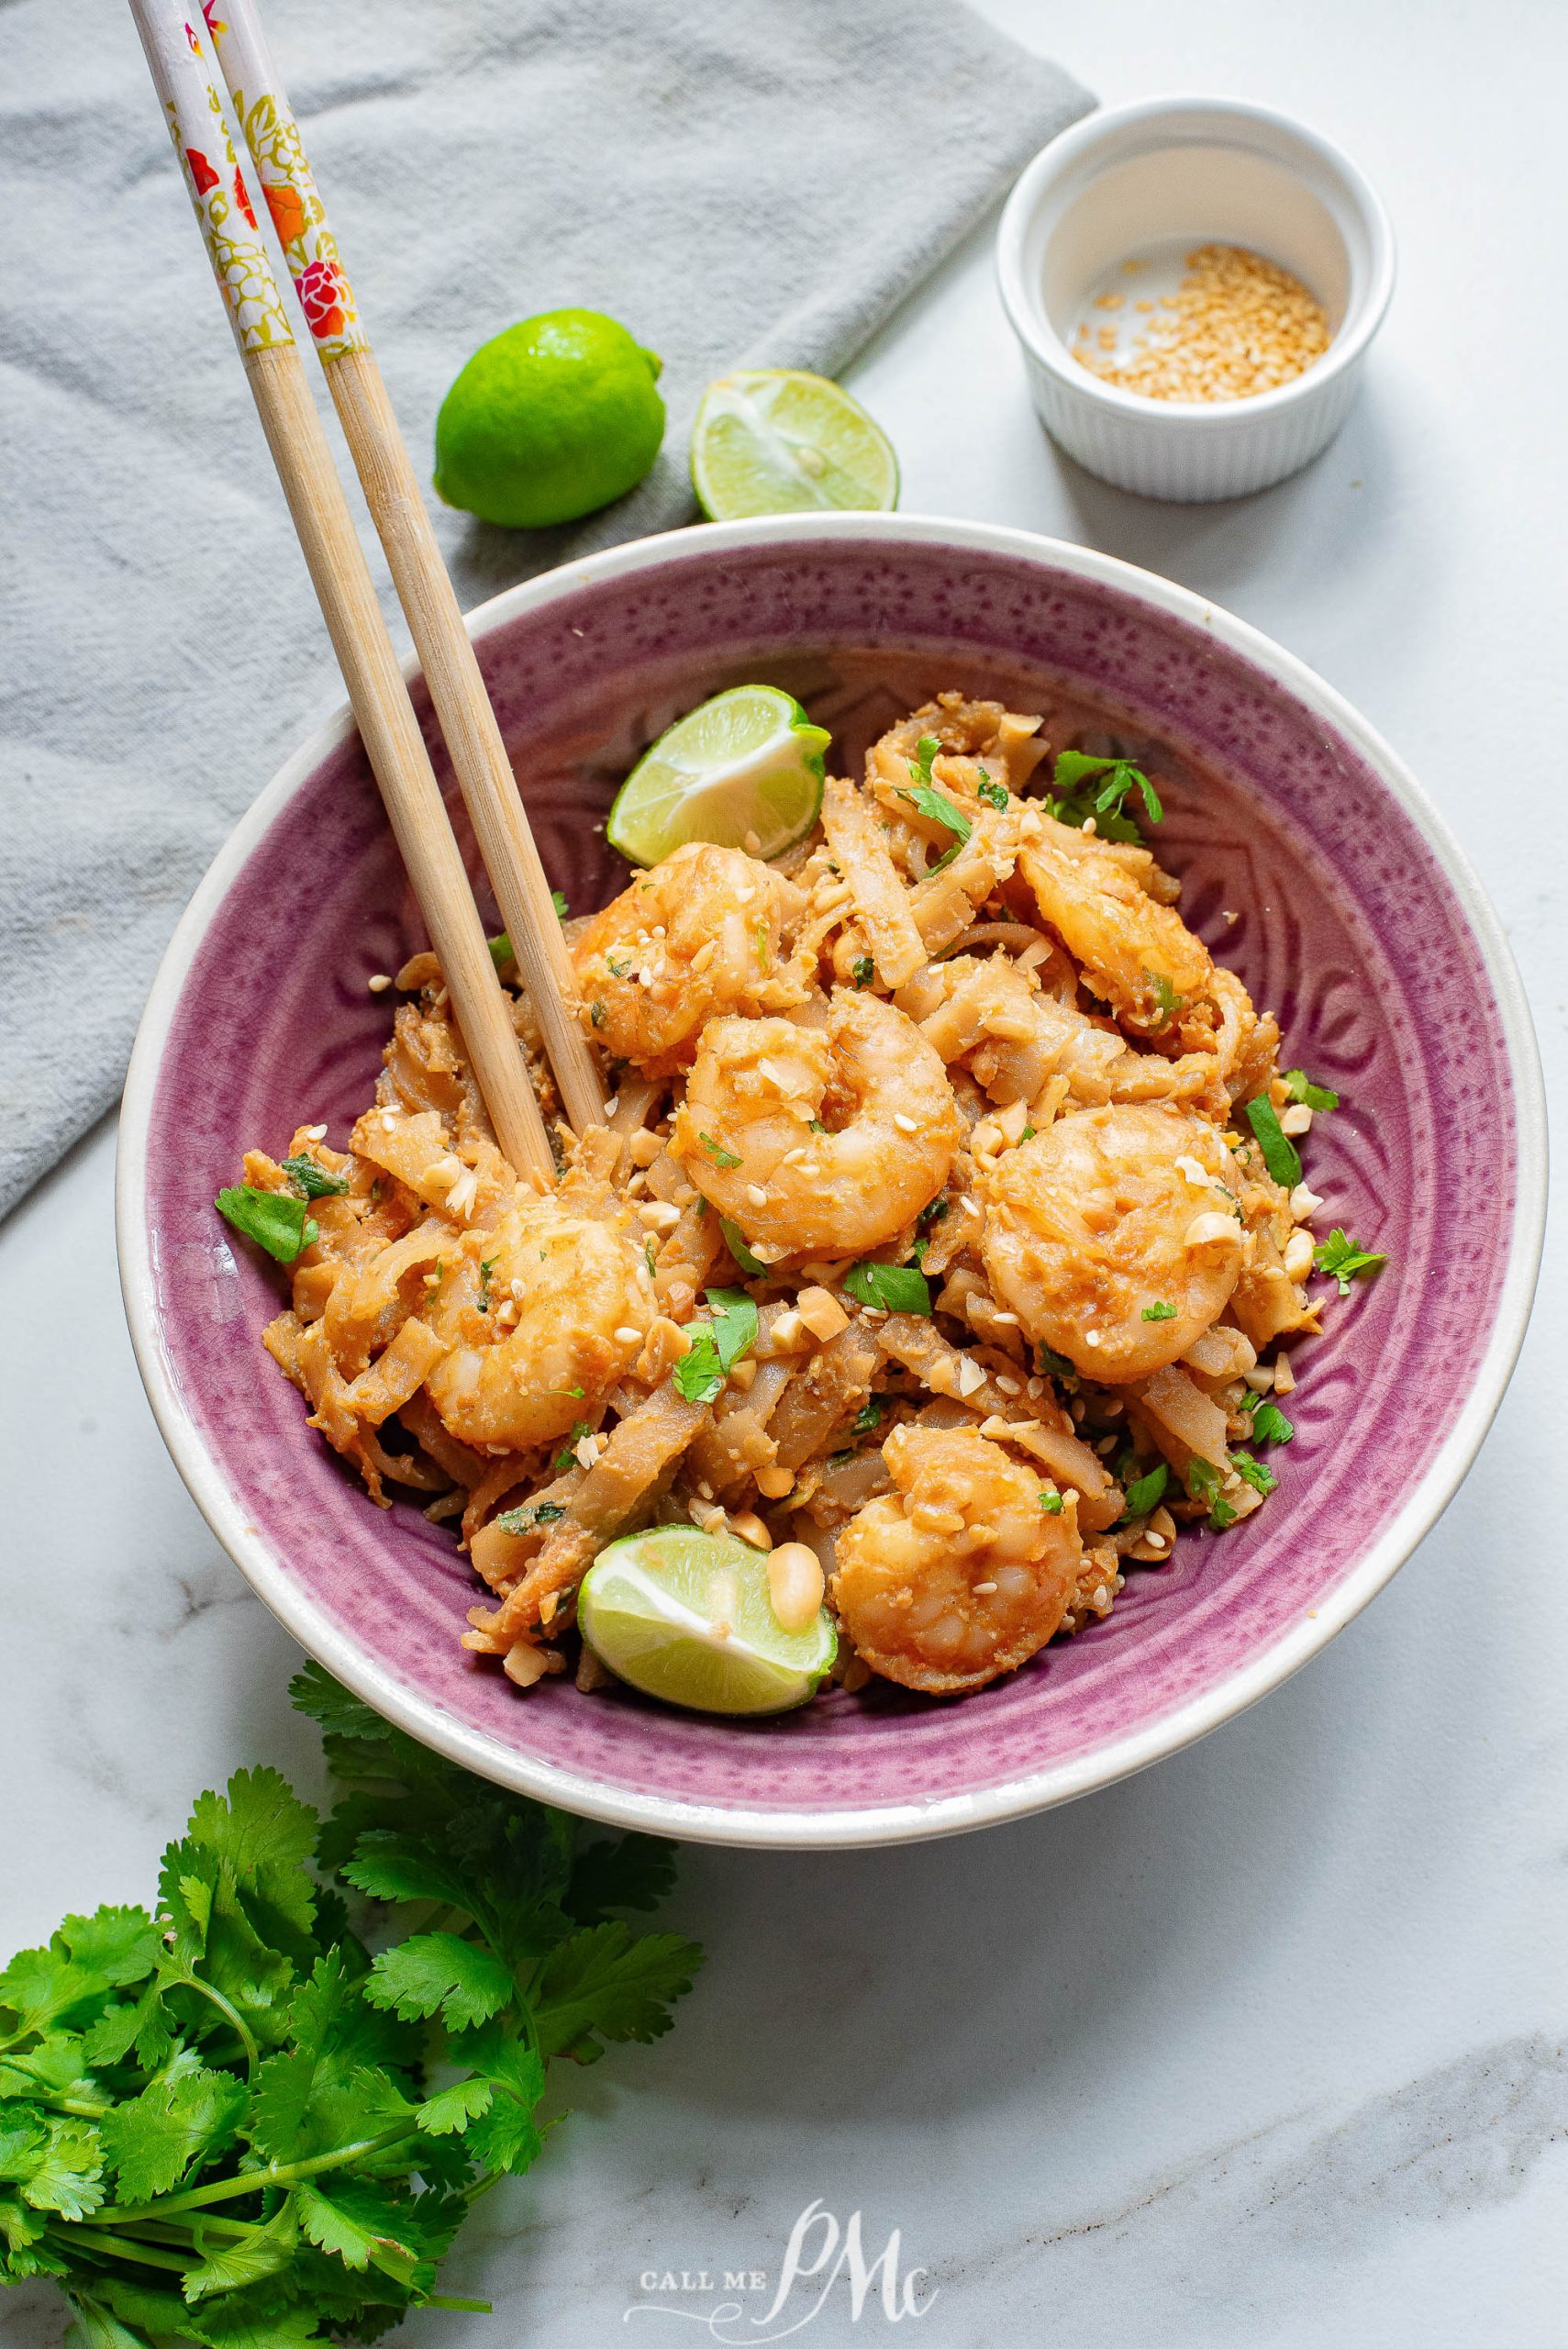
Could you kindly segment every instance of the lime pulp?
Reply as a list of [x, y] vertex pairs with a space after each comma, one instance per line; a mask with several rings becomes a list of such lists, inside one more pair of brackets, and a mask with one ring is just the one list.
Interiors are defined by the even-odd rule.
[[578, 1593], [578, 1623], [588, 1646], [619, 1678], [647, 1694], [686, 1709], [726, 1715], [761, 1715], [790, 1709], [809, 1700], [835, 1660], [836, 1635], [825, 1611], [803, 1632], [787, 1632], [779, 1624], [769, 1601], [766, 1554], [731, 1535], [705, 1533], [689, 1525], [672, 1525], [621, 1539], [600, 1553]]
[[895, 452], [884, 431], [852, 396], [828, 379], [800, 371], [767, 370], [733, 373], [710, 384], [698, 408], [691, 442], [691, 474], [698, 501], [709, 520], [784, 512], [845, 509], [892, 510], [898, 501], [899, 472]]
[[740, 848], [763, 860], [777, 855], [810, 832], [820, 810], [828, 731], [815, 725], [794, 697], [773, 685], [740, 685], [712, 698], [674, 724], [643, 757], [617, 795], [606, 831], [610, 845], [636, 864], [654, 865], [687, 841]]

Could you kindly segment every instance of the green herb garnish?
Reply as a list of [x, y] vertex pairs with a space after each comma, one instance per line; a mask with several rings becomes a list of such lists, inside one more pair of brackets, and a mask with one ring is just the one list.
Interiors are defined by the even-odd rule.
[[556, 1456], [552, 1464], [554, 1473], [561, 1473], [572, 1465], [582, 1464], [575, 1460], [576, 1448], [582, 1440], [593, 1432], [591, 1423], [584, 1419], [573, 1422], [561, 1450]]
[[[155, 1904], [68, 1917], [47, 1944], [16, 1956], [0, 1977], [0, 2283], [52, 2278], [72, 2301], [83, 2349], [133, 2349], [187, 2341], [217, 2349], [296, 2349], [317, 2341], [379, 2338], [413, 2308], [486, 2309], [437, 2290], [437, 2272], [473, 2200], [501, 2176], [526, 2172], [543, 2143], [536, 2113], [550, 2057], [592, 2061], [608, 2042], [648, 2041], [666, 2030], [702, 1953], [673, 1935], [636, 1935], [616, 1912], [653, 1908], [673, 1882], [672, 1848], [638, 1835], [589, 1842], [567, 1817], [473, 1777], [394, 1730], [312, 1664], [290, 1687], [295, 1704], [318, 1722], [342, 1796], [325, 1827], [276, 1771], [247, 1770], [196, 1800], [184, 1833], [165, 1854]], [[417, 1904], [425, 1930], [381, 1911], [373, 1958], [342, 1896], [321, 1879], [332, 1876], [395, 1911]]]
[[606, 1007], [602, 1001], [595, 1000], [590, 1007], [590, 1024], [596, 1030], [602, 1028], [606, 1022]]
[[929, 1287], [924, 1275], [917, 1267], [894, 1265], [864, 1259], [851, 1265], [842, 1280], [845, 1291], [861, 1304], [885, 1310], [929, 1315], [933, 1311]]
[[863, 955], [855, 959], [851, 967], [851, 977], [856, 988], [862, 988], [872, 984], [875, 975], [874, 960], [869, 955]]
[[279, 1263], [291, 1263], [319, 1238], [319, 1226], [307, 1213], [306, 1201], [295, 1194], [274, 1192], [248, 1186], [221, 1188], [214, 1204], [232, 1227], [252, 1240]]
[[976, 787], [977, 799], [1004, 811], [1009, 804], [1009, 796], [1006, 786], [991, 779], [986, 770], [982, 765], [979, 769], [980, 779]]
[[1278, 1479], [1244, 1447], [1231, 1447], [1230, 1453], [1232, 1464], [1244, 1481], [1265, 1497], [1276, 1489]]
[[1188, 1464], [1185, 1474], [1186, 1489], [1190, 1497], [1202, 1502], [1208, 1509], [1207, 1522], [1214, 1531], [1225, 1530], [1235, 1523], [1238, 1511], [1219, 1493], [1219, 1474], [1212, 1464], [1200, 1458], [1194, 1458]]
[[1040, 1493], [1039, 1499], [1040, 1508], [1047, 1513], [1054, 1515], [1061, 1514], [1063, 1508], [1063, 1497], [1060, 1492], [1052, 1488], [1042, 1488]]
[[708, 1287], [704, 1291], [713, 1316], [714, 1338], [720, 1367], [727, 1375], [735, 1362], [750, 1352], [756, 1342], [759, 1328], [759, 1312], [755, 1301], [742, 1289]]
[[699, 1132], [698, 1139], [713, 1163], [720, 1169], [731, 1169], [739, 1166], [741, 1162], [740, 1157], [726, 1149], [717, 1142], [706, 1132]]
[[1265, 1094], [1247, 1103], [1245, 1111], [1261, 1148], [1268, 1173], [1287, 1191], [1296, 1189], [1303, 1178], [1301, 1160], [1291, 1140], [1283, 1132], [1273, 1104]]
[[557, 889], [551, 891], [551, 902], [559, 918], [563, 924], [569, 917], [569, 907], [564, 893]]
[[644, 1249], [645, 1263], [651, 1278], [657, 1278], [657, 1255], [656, 1245], [652, 1238], [645, 1239]]
[[1173, 1303], [1162, 1300], [1158, 1300], [1141, 1310], [1141, 1319], [1146, 1322], [1163, 1322], [1177, 1319], [1177, 1308]]
[[344, 1195], [350, 1188], [350, 1178], [346, 1174], [333, 1173], [306, 1152], [287, 1157], [282, 1163], [282, 1170], [290, 1179], [295, 1189], [308, 1200]]
[[609, 972], [618, 979], [623, 979], [629, 975], [633, 966], [629, 962], [619, 962], [615, 957], [606, 954], [606, 965]]
[[[909, 802], [927, 818], [936, 822], [955, 836], [956, 846], [962, 846], [972, 836], [973, 825], [970, 819], [951, 799], [929, 784], [918, 784], [913, 791], [899, 791], [899, 796]], [[956, 852], [956, 847], [948, 856]]]
[[1161, 974], [1146, 971], [1145, 975], [1149, 981], [1160, 1017], [1156, 1025], [1162, 1027], [1166, 1026], [1183, 1006], [1184, 998], [1177, 993], [1169, 978]]
[[929, 787], [931, 783], [933, 760], [941, 749], [940, 739], [927, 734], [917, 740], [916, 759], [908, 762], [911, 773], [919, 784]]
[[861, 1409], [852, 1422], [851, 1431], [857, 1434], [870, 1431], [879, 1425], [884, 1414], [884, 1405], [882, 1398], [873, 1396]]
[[700, 1322], [689, 1325], [688, 1332], [692, 1341], [689, 1350], [675, 1363], [672, 1375], [678, 1392], [688, 1402], [701, 1406], [715, 1400], [726, 1383], [712, 1325]]
[[1125, 1488], [1124, 1519], [1130, 1520], [1151, 1512], [1160, 1501], [1166, 1488], [1169, 1476], [1168, 1464], [1162, 1460], [1146, 1473], [1129, 1484]]
[[508, 934], [505, 930], [486, 941], [493, 961], [498, 973], [509, 963], [515, 959], [513, 947]]
[[1252, 1440], [1259, 1444], [1271, 1442], [1288, 1443], [1295, 1435], [1295, 1427], [1271, 1397], [1259, 1395], [1250, 1403], [1243, 1402], [1243, 1408], [1250, 1412]]
[[505, 1532], [517, 1536], [527, 1534], [540, 1526], [561, 1520], [567, 1514], [563, 1505], [544, 1499], [499, 1513], [495, 1521]]
[[1060, 1378], [1076, 1379], [1078, 1373], [1075, 1365], [1071, 1360], [1042, 1343], [1036, 1343], [1037, 1367], [1041, 1374], [1048, 1374]]
[[751, 1250], [738, 1224], [728, 1218], [719, 1217], [719, 1224], [726, 1244], [738, 1266], [751, 1277], [765, 1277], [769, 1269]]
[[1313, 1262], [1318, 1270], [1336, 1279], [1341, 1297], [1349, 1294], [1351, 1281], [1375, 1272], [1388, 1261], [1385, 1253], [1362, 1250], [1340, 1228], [1334, 1228], [1328, 1240], [1315, 1247]]
[[482, 1260], [479, 1268], [480, 1279], [478, 1303], [478, 1311], [485, 1314], [489, 1313], [491, 1284], [497, 1260]]
[[1045, 800], [1046, 812], [1056, 820], [1082, 829], [1093, 816], [1098, 835], [1111, 841], [1140, 842], [1143, 836], [1136, 820], [1126, 812], [1123, 802], [1137, 790], [1151, 822], [1162, 820], [1163, 808], [1152, 783], [1144, 772], [1124, 757], [1095, 757], [1070, 750], [1058, 753], [1053, 773], [1054, 793]]
[[1340, 1105], [1340, 1097], [1337, 1091], [1316, 1084], [1307, 1076], [1305, 1071], [1298, 1068], [1282, 1072], [1283, 1080], [1287, 1086], [1293, 1099], [1317, 1111], [1332, 1111]]

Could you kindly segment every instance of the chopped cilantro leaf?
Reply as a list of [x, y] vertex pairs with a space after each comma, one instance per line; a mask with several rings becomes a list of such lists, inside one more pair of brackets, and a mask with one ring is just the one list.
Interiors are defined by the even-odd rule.
[[481, 1260], [479, 1268], [480, 1277], [478, 1310], [485, 1314], [489, 1313], [491, 1284], [497, 1260]]
[[1340, 1297], [1349, 1295], [1351, 1281], [1378, 1270], [1388, 1261], [1385, 1253], [1362, 1250], [1340, 1228], [1334, 1228], [1328, 1240], [1316, 1246], [1313, 1261], [1317, 1270], [1337, 1279]]
[[818, 1135], [825, 1134], [828, 1129], [819, 1120], [814, 1118], [808, 1120], [808, 1130]]
[[706, 1132], [699, 1132], [698, 1139], [712, 1163], [720, 1169], [731, 1169], [739, 1166], [741, 1162], [740, 1157], [717, 1143]]
[[673, 1371], [673, 1383], [684, 1399], [696, 1405], [707, 1405], [717, 1398], [727, 1380], [712, 1326], [702, 1321], [689, 1325], [688, 1332], [692, 1341], [687, 1353], [677, 1361]]
[[940, 1194], [921, 1209], [917, 1219], [917, 1225], [933, 1224], [942, 1219], [950, 1212], [951, 1201], [943, 1195]]
[[1130, 1520], [1148, 1514], [1160, 1501], [1166, 1488], [1169, 1476], [1168, 1464], [1161, 1460], [1149, 1471], [1127, 1485], [1125, 1489], [1124, 1518]]
[[1250, 1406], [1244, 1403], [1243, 1408], [1250, 1410], [1252, 1438], [1259, 1444], [1272, 1442], [1287, 1443], [1294, 1438], [1295, 1427], [1271, 1397], [1260, 1394]]
[[892, 1311], [929, 1315], [933, 1309], [928, 1280], [916, 1266], [897, 1266], [864, 1259], [851, 1265], [842, 1280], [845, 1292], [863, 1305]]
[[595, 1000], [590, 1007], [590, 1024], [596, 1030], [604, 1026], [607, 1015], [606, 1007], [602, 1001]]
[[273, 1192], [248, 1186], [221, 1188], [214, 1203], [228, 1223], [281, 1263], [291, 1263], [319, 1238], [319, 1226], [306, 1212], [306, 1203], [295, 1194]]
[[624, 979], [629, 974], [633, 967], [631, 963], [617, 961], [615, 957], [606, 954], [606, 966], [615, 977]]
[[514, 951], [508, 933], [505, 930], [487, 940], [488, 950], [498, 973], [514, 959]]
[[551, 891], [551, 902], [559, 918], [563, 924], [569, 917], [569, 907], [564, 893], [557, 889]]
[[651, 1235], [644, 1242], [644, 1253], [645, 1263], [651, 1278], [656, 1278], [657, 1271], [657, 1254], [656, 1244]]
[[999, 809], [1006, 809], [1008, 804], [1009, 795], [1006, 785], [992, 779], [983, 765], [979, 770], [980, 779], [976, 787], [976, 796], [982, 801]]
[[1223, 1531], [1236, 1522], [1237, 1510], [1219, 1492], [1219, 1474], [1212, 1464], [1195, 1456], [1188, 1464], [1185, 1474], [1186, 1488], [1190, 1497], [1206, 1505], [1208, 1510], [1208, 1523], [1213, 1531]]
[[494, 1521], [506, 1533], [517, 1536], [525, 1534], [541, 1526], [561, 1520], [566, 1514], [563, 1505], [547, 1500], [540, 1500], [499, 1513]]
[[1301, 1159], [1290, 1139], [1284, 1134], [1273, 1104], [1266, 1095], [1262, 1095], [1246, 1104], [1246, 1114], [1262, 1150], [1267, 1172], [1287, 1191], [1295, 1189], [1303, 1180]]
[[1075, 1379], [1078, 1375], [1075, 1365], [1066, 1357], [1040, 1342], [1036, 1348], [1038, 1370], [1041, 1373], [1066, 1379]]
[[766, 1276], [768, 1268], [751, 1250], [738, 1224], [729, 1219], [721, 1217], [719, 1220], [722, 1234], [731, 1255], [739, 1267], [751, 1277]]
[[851, 977], [856, 988], [862, 988], [872, 984], [875, 975], [874, 960], [869, 955], [863, 955], [855, 959], [851, 967]]
[[1184, 999], [1174, 988], [1168, 977], [1162, 974], [1148, 971], [1145, 974], [1149, 981], [1160, 1016], [1157, 1025], [1163, 1028], [1182, 1007]]
[[[929, 784], [920, 784], [911, 792], [901, 791], [899, 796], [913, 804], [920, 814], [941, 826], [955, 836], [957, 845], [961, 846], [971, 838], [973, 828], [971, 820], [951, 798]], [[957, 851], [949, 851], [949, 857]]]
[[295, 1188], [307, 1199], [344, 1195], [350, 1188], [350, 1177], [345, 1174], [335, 1173], [320, 1165], [317, 1160], [304, 1152], [286, 1158], [282, 1163], [282, 1170], [290, 1179]]
[[862, 1408], [851, 1424], [851, 1432], [856, 1434], [869, 1431], [879, 1425], [884, 1414], [884, 1405], [883, 1399], [873, 1395]]
[[1283, 1078], [1294, 1100], [1318, 1111], [1332, 1111], [1340, 1105], [1340, 1097], [1337, 1091], [1318, 1085], [1310, 1080], [1304, 1070], [1296, 1068], [1282, 1072]]
[[714, 1339], [720, 1367], [727, 1375], [735, 1362], [751, 1351], [756, 1341], [759, 1328], [758, 1305], [742, 1289], [708, 1287], [705, 1292], [713, 1318]]
[[553, 1471], [558, 1474], [575, 1464], [576, 1448], [583, 1439], [593, 1432], [591, 1423], [584, 1419], [573, 1421], [562, 1448], [553, 1461]]
[[1177, 1308], [1173, 1303], [1162, 1300], [1158, 1300], [1142, 1309], [1141, 1318], [1145, 1322], [1162, 1322], [1177, 1319]]
[[1139, 842], [1143, 837], [1136, 821], [1126, 810], [1123, 803], [1136, 790], [1151, 822], [1160, 822], [1164, 812], [1154, 785], [1145, 773], [1127, 759], [1114, 756], [1097, 757], [1073, 751], [1059, 752], [1053, 773], [1054, 792], [1046, 799], [1046, 810], [1054, 819], [1082, 829], [1093, 816], [1098, 835], [1112, 841]]
[[1042, 1488], [1040, 1493], [1039, 1499], [1040, 1509], [1053, 1515], [1063, 1513], [1063, 1496], [1055, 1488]]
[[555, 1397], [568, 1399], [580, 1399], [584, 1397], [584, 1389], [581, 1385], [573, 1385], [563, 1388], [544, 1390], [547, 1395]]
[[939, 738], [926, 734], [917, 740], [916, 759], [909, 762], [910, 771], [918, 783], [929, 787], [931, 782], [932, 763], [941, 747]]
[[1245, 1448], [1232, 1446], [1230, 1455], [1233, 1466], [1245, 1482], [1265, 1497], [1276, 1489], [1278, 1479]]

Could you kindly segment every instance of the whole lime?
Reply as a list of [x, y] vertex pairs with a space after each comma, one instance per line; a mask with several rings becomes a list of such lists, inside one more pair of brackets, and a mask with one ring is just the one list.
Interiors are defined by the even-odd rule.
[[655, 386], [662, 362], [615, 319], [587, 309], [562, 309], [528, 318], [483, 345], [462, 369], [446, 395], [437, 418], [435, 489], [445, 503], [506, 528], [538, 529], [578, 518], [623, 495], [645, 476], [658, 454], [665, 426], [665, 406]]

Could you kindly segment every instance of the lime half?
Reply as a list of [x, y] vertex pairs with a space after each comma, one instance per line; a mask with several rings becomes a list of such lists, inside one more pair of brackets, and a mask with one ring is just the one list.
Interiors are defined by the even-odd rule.
[[578, 1624], [591, 1650], [620, 1678], [647, 1694], [691, 1709], [728, 1715], [766, 1714], [792, 1709], [808, 1700], [828, 1672], [836, 1653], [836, 1635], [824, 1611], [804, 1633], [784, 1631], [773, 1612], [768, 1595], [766, 1554], [732, 1535], [706, 1534], [690, 1526], [673, 1525], [623, 1538], [602, 1552], [583, 1581], [578, 1597]]
[[719, 695], [676, 723], [642, 758], [617, 796], [606, 830], [610, 845], [635, 863], [651, 866], [691, 840], [742, 849], [763, 860], [777, 855], [805, 836], [816, 822], [823, 796], [824, 753], [830, 738], [787, 692], [767, 685], [741, 685]]
[[839, 509], [892, 510], [898, 501], [899, 473], [895, 452], [882, 429], [845, 390], [825, 377], [793, 370], [740, 371], [711, 384], [699, 405], [691, 443], [692, 479], [702, 510], [712, 520], [805, 510]]

